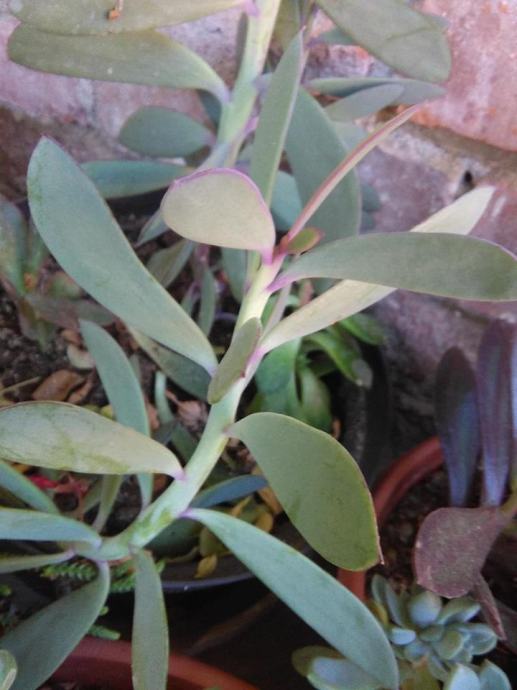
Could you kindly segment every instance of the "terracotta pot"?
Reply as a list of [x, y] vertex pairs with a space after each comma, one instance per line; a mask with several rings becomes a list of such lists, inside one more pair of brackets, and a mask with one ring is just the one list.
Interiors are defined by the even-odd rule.
[[[390, 514], [409, 490], [427, 476], [438, 469], [443, 464], [443, 456], [438, 438], [433, 438], [424, 442], [406, 454], [400, 457], [386, 472], [373, 491], [373, 498], [378, 521], [379, 529], [385, 524]], [[366, 571], [355, 572], [343, 570], [338, 570], [338, 580], [363, 601], [366, 599]]]
[[[108, 641], [90, 637], [86, 637], [51, 678], [56, 681], [72, 681], [88, 685], [104, 683], [112, 690], [133, 690], [131, 679], [131, 650], [129, 642], [117, 641]], [[189, 657], [173, 654], [169, 662], [168, 690], [203, 690], [214, 687], [224, 690], [258, 690], [253, 686], [229, 674]]]

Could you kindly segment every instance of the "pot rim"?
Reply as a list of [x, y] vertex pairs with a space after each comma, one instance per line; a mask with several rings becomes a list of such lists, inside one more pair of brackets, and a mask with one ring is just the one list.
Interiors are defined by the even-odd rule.
[[[427, 476], [440, 468], [443, 463], [443, 455], [438, 437], [432, 437], [401, 456], [389, 467], [373, 490], [373, 500], [379, 528], [384, 525], [392, 512], [409, 490]], [[351, 571], [339, 569], [337, 573], [337, 579], [362, 601], [366, 600], [366, 571]]]
[[[131, 643], [124, 641], [113, 641], [90, 637], [85, 637], [52, 676], [54, 681], [70, 680], [70, 676], [79, 682], [96, 683], [102, 681], [114, 686], [112, 690], [132, 690], [131, 673]], [[216, 685], [221, 690], [257, 690], [256, 687], [224, 671], [196, 659], [180, 654], [172, 653], [169, 658], [168, 683], [171, 690], [204, 690]]]

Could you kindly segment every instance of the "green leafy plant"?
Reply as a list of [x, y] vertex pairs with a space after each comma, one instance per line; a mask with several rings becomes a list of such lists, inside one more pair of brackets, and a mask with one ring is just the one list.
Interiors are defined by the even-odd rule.
[[[0, 537], [12, 540], [54, 541], [63, 546], [53, 554], [6, 556], [1, 565], [4, 572], [69, 560], [77, 555], [97, 563], [98, 577], [27, 620], [3, 638], [2, 646], [27, 663], [15, 681], [23, 688], [37, 687], [94, 623], [109, 591], [109, 561], [132, 558], [136, 575], [134, 639], [138, 679], [162, 669], [164, 682], [167, 650], [160, 579], [153, 560], [143, 548], [169, 524], [180, 518], [200, 521], [329, 642], [386, 687], [397, 687], [396, 667], [383, 633], [365, 608], [340, 585], [304, 557], [253, 526], [217, 511], [190, 506], [231, 436], [247, 445], [295, 526], [317, 551], [337, 566], [360, 570], [377, 562], [378, 546], [372, 502], [359, 470], [346, 450], [329, 436], [288, 416], [262, 412], [234, 421], [240, 398], [264, 355], [281, 344], [350, 315], [399, 286], [453, 296], [508, 299], [516, 296], [517, 260], [507, 252], [481, 240], [438, 232], [443, 229], [467, 232], [485, 209], [492, 190], [477, 189], [408, 234], [343, 239], [308, 251], [282, 271], [288, 246], [317, 206], [332, 190], [352, 163], [388, 131], [408, 117], [407, 112], [390, 123], [341, 164], [277, 246], [272, 218], [256, 187], [245, 175], [228, 169], [199, 172], [172, 186], [163, 200], [163, 214], [181, 235], [260, 253], [261, 258], [243, 300], [232, 343], [219, 364], [203, 333], [137, 260], [97, 190], [75, 163], [49, 139], [40, 141], [29, 167], [29, 197], [33, 218], [50, 251], [82, 287], [131, 325], [190, 359], [211, 374], [207, 397], [212, 407], [200, 442], [185, 468], [173, 453], [148, 436], [140, 409], [128, 427], [87, 410], [62, 403], [25, 403], [0, 411], [0, 455], [6, 459], [51, 468], [107, 475], [99, 510], [104, 515], [113, 498], [113, 482], [122, 474], [164, 472], [173, 483], [118, 536], [102, 537], [103, 519], [91, 525], [61, 516], [46, 495], [4, 463], [2, 472], [9, 481], [9, 490], [34, 509], [4, 508], [0, 510]], [[305, 275], [341, 276], [344, 280], [263, 332], [260, 317], [271, 294]], [[352, 614], [363, 622], [355, 637], [342, 636], [342, 621]], [[337, 289], [347, 295], [346, 301], [328, 299]], [[42, 633], [44, 638], [37, 652], [30, 641]], [[344, 256], [339, 266], [328, 258]], [[69, 219], [72, 212], [76, 221], [71, 232]], [[251, 233], [241, 231], [253, 220]], [[354, 526], [343, 532], [343, 524]], [[65, 612], [75, 610], [73, 619]]]
[[[10, 57], [35, 68], [89, 78], [199, 89], [217, 126], [215, 144], [197, 172], [154, 161], [107, 162], [81, 168], [51, 139], [40, 140], [29, 165], [28, 191], [31, 214], [40, 236], [61, 267], [91, 296], [120, 319], [139, 343], [188, 382], [204, 389], [210, 410], [200, 439], [183, 460], [151, 436], [141, 391], [119, 345], [99, 327], [84, 320], [81, 327], [115, 412], [116, 422], [86, 409], [60, 403], [27, 403], [0, 410], [0, 482], [24, 507], [0, 508], [0, 538], [13, 541], [13, 552], [0, 560], [3, 573], [82, 560], [96, 568], [96, 577], [27, 619], [3, 637], [0, 645], [14, 655], [20, 666], [13, 690], [33, 690], [50, 675], [96, 621], [108, 595], [114, 562], [129, 562], [134, 573], [133, 676], [135, 690], [164, 690], [167, 669], [168, 631], [159, 572], [147, 547], [171, 525], [193, 521], [208, 529], [331, 645], [384, 688], [398, 688], [397, 662], [382, 627], [365, 606], [313, 562], [255, 526], [195, 501], [230, 439], [245, 443], [296, 528], [314, 549], [333, 564], [348, 569], [365, 569], [379, 560], [379, 546], [372, 501], [360, 471], [347, 450], [327, 434], [287, 415], [270, 412], [238, 415], [242, 395], [268, 353], [354, 315], [398, 288], [448, 297], [488, 300], [517, 299], [517, 260], [498, 246], [466, 236], [481, 217], [493, 193], [489, 188], [475, 190], [407, 233], [358, 235], [361, 204], [355, 167], [365, 155], [414, 113], [412, 108], [396, 116], [350, 151], [319, 104], [299, 85], [313, 4], [260, 0], [246, 18], [245, 40], [237, 79], [231, 95], [222, 80], [197, 55], [152, 29], [239, 4], [235, 2], [147, 3], [126, 0], [121, 13], [103, 0], [87, 8], [83, 2], [56, 2], [45, 8], [38, 2], [19, 0], [11, 6], [22, 22], [10, 39]], [[130, 191], [162, 186], [176, 177], [143, 235], [148, 238], [170, 227], [186, 242], [215, 246], [241, 303], [230, 345], [219, 362], [206, 334], [207, 319], [197, 323], [139, 260], [101, 196], [122, 196]], [[351, 0], [335, 2], [318, 3], [343, 28], [389, 63], [418, 78], [441, 79], [448, 71], [448, 53], [442, 31], [433, 20], [394, 0], [375, 3], [379, 22], [364, 22], [363, 5]], [[104, 476], [85, 499], [96, 512], [92, 522], [61, 515], [49, 496], [12, 468], [17, 460], [38, 467]], [[127, 528], [114, 535], [106, 534], [105, 526], [124, 475], [138, 475], [143, 510]], [[302, 203], [279, 240], [276, 235], [274, 195], [283, 150], [287, 155]], [[252, 118], [270, 39], [275, 26], [286, 51], [269, 81], [258, 122]], [[319, 294], [284, 317], [293, 283], [312, 278], [325, 279]], [[402, 79], [393, 102], [416, 101], [429, 86]], [[184, 155], [214, 139], [189, 124], [189, 147], [185, 131], [179, 139]], [[55, 543], [53, 551], [25, 553], [15, 548], [19, 541]], [[420, 35], [434, 45], [428, 61], [417, 60], [414, 36]], [[171, 483], [156, 499], [152, 495], [152, 474], [168, 474]], [[248, 175], [235, 169], [254, 130]], [[136, 147], [138, 123], [123, 135]], [[410, 43], [390, 40], [405, 27]], [[270, 300], [274, 305], [267, 321], [261, 319]], [[379, 98], [366, 100], [378, 109]]]
[[[510, 682], [502, 670], [487, 660], [480, 667], [474, 664], [473, 659], [487, 654], [497, 645], [497, 636], [487, 624], [472, 621], [480, 611], [480, 605], [469, 597], [453, 598], [445, 603], [440, 597], [433, 593], [416, 586], [410, 591], [397, 594], [386, 579], [374, 574], [371, 585], [373, 599], [370, 604], [371, 609], [381, 622], [392, 645], [398, 661], [402, 690], [438, 690], [442, 687], [448, 690], [510, 690]], [[296, 668], [317, 690], [375, 690], [383, 687], [348, 660], [328, 649], [320, 647], [309, 647], [298, 651], [293, 656], [293, 662]]]

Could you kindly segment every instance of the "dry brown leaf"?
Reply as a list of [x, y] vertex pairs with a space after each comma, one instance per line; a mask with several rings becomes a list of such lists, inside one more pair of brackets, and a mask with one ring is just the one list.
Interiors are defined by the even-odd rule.
[[79, 404], [83, 402], [87, 397], [91, 391], [93, 387], [94, 383], [94, 377], [91, 373], [87, 378], [83, 385], [78, 388], [71, 393], [66, 401], [72, 404]]
[[160, 427], [160, 423], [158, 413], [154, 405], [153, 405], [147, 400], [145, 401], [147, 414], [149, 421], [151, 431], [156, 431]]
[[83, 382], [83, 377], [75, 372], [63, 369], [55, 372], [45, 379], [35, 390], [32, 394], [32, 399], [42, 401], [44, 400], [49, 401], [64, 402], [68, 396], [77, 386]]
[[217, 566], [218, 560], [217, 555], [213, 554], [201, 559], [198, 564], [196, 573], [194, 577], [197, 579], [205, 578], [211, 575], [215, 570]]
[[[283, 508], [271, 487], [267, 486], [257, 491], [262, 500], [267, 506], [275, 517], [283, 513], [284, 512]], [[257, 465], [252, 472], [253, 475], [263, 476], [262, 472]]]
[[262, 512], [254, 523], [257, 528], [268, 533], [272, 531], [274, 524], [274, 520], [273, 515], [266, 510]]
[[67, 342], [75, 345], [80, 346], [82, 342], [79, 332], [75, 330], [71, 329], [63, 329], [60, 333], [61, 337]]

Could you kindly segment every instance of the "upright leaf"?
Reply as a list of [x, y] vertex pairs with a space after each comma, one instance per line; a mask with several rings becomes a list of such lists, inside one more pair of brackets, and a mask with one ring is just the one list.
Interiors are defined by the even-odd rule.
[[52, 141], [44, 138], [39, 143], [31, 159], [28, 175], [29, 201], [33, 218], [46, 244], [69, 275], [102, 304], [128, 323], [164, 344], [192, 359], [210, 371], [216, 363], [215, 356], [210, 345], [200, 330], [173, 299], [142, 265], [111, 213], [92, 183], [70, 157]]
[[275, 239], [275, 229], [270, 213], [255, 184], [245, 175], [235, 170], [221, 168], [201, 171], [179, 180], [173, 184], [165, 195], [162, 204], [162, 213], [166, 222], [175, 232], [188, 239], [213, 245], [238, 249], [256, 250], [268, 255], [271, 253]]
[[[95, 362], [99, 376], [116, 418], [119, 423], [147, 436], [151, 435], [146, 405], [138, 379], [132, 366], [121, 347], [105, 330], [90, 321], [80, 321], [81, 332], [86, 345]], [[122, 480], [119, 476], [111, 477], [103, 477], [103, 488], [99, 510], [95, 523], [98, 529], [105, 523], [116, 499]], [[140, 474], [139, 479], [144, 504], [150, 500], [152, 489], [152, 476]]]
[[426, 517], [419, 530], [414, 551], [414, 565], [418, 582], [423, 587], [449, 598], [463, 596], [474, 588], [486, 558], [495, 540], [512, 518], [495, 507], [481, 507], [479, 508], [443, 508], [436, 510]]
[[76, 520], [57, 515], [29, 510], [0, 508], [0, 539], [42, 541], [82, 541], [91, 543], [97, 546], [100, 544], [100, 537], [96, 532], [85, 524]]
[[144, 155], [166, 158], [171, 158], [187, 156], [212, 143], [214, 138], [212, 133], [200, 123], [183, 113], [174, 111], [162, 107], [148, 106], [139, 109], [126, 121], [119, 135], [120, 142], [130, 149]]
[[[359, 312], [377, 302], [392, 292], [392, 289], [351, 280], [345, 280], [332, 287], [286, 318], [267, 334], [262, 343], [264, 349], [269, 350], [291, 340], [320, 330], [337, 321]], [[486, 209], [493, 193], [493, 188], [486, 187], [473, 190], [413, 228], [412, 232], [423, 233], [431, 232], [436, 233], [444, 232], [465, 235], [469, 233], [477, 223]]]
[[6, 278], [13, 286], [19, 294], [23, 294], [25, 290], [23, 273], [24, 269], [24, 261], [27, 248], [26, 244], [29, 232], [26, 222], [18, 208], [13, 204], [0, 197], [0, 278]]
[[303, 42], [299, 33], [292, 41], [282, 57], [272, 77], [261, 111], [253, 145], [250, 171], [250, 175], [257, 185], [267, 203], [271, 202], [277, 172], [284, 146], [303, 68]]
[[161, 346], [137, 331], [131, 330], [131, 334], [138, 344], [172, 382], [195, 397], [205, 400], [206, 398], [210, 378], [205, 369], [202, 368], [187, 358]]
[[45, 492], [41, 490], [29, 479], [6, 462], [0, 460], [0, 486], [31, 507], [39, 511], [53, 513], [57, 513], [58, 510], [54, 503]]
[[394, 69], [410, 76], [427, 81], [438, 82], [447, 79], [451, 66], [451, 58], [445, 34], [433, 19], [409, 7], [404, 0], [376, 0], [365, 8], [363, 0], [317, 0], [318, 4], [344, 32], [360, 45]]
[[160, 577], [152, 557], [149, 552], [141, 550], [133, 558], [136, 567], [135, 592], [135, 605], [133, 617], [132, 646], [132, 677], [134, 690], [165, 690], [167, 682], [169, 651], [167, 618]]
[[172, 476], [180, 476], [183, 471], [176, 457], [162, 445], [145, 436], [87, 409], [65, 403], [43, 402], [31, 402], [0, 409], [0, 456], [11, 461], [21, 462], [40, 467], [79, 472], [103, 474], [124, 474], [142, 472], [166, 473]]
[[405, 232], [401, 233], [375, 233], [339, 240], [321, 245], [301, 256], [275, 281], [274, 286], [279, 288], [294, 281], [314, 277], [355, 280], [388, 287], [462, 299], [506, 301], [517, 299], [517, 258], [507, 250], [485, 240], [442, 233], [424, 233]]
[[[347, 153], [330, 120], [318, 103], [301, 88], [297, 98], [286, 141], [286, 152], [303, 203], [307, 202], [315, 191], [331, 171], [343, 160]], [[355, 171], [350, 172], [310, 219], [310, 225], [318, 228], [324, 232], [326, 241], [357, 234], [360, 221], [360, 189]]]
[[0, 639], [0, 646], [11, 653], [20, 663], [18, 675], [11, 690], [35, 690], [46, 681], [72, 651], [94, 623], [104, 605], [109, 590], [109, 569], [105, 566], [99, 570], [97, 578], [92, 582], [59, 599], [20, 623], [15, 628]]
[[170, 286], [182, 271], [190, 257], [194, 248], [194, 244], [186, 240], [180, 240], [171, 246], [154, 252], [150, 258], [147, 267], [154, 277], [165, 287]]
[[95, 185], [102, 196], [107, 199], [128, 197], [166, 188], [176, 178], [185, 174], [185, 168], [174, 164], [154, 161], [114, 160], [84, 162], [81, 167]]
[[117, 342], [103, 329], [91, 322], [81, 321], [81, 333], [87, 347], [95, 362], [104, 389], [115, 414], [116, 419], [119, 423], [132, 428], [144, 435], [150, 435], [149, 422], [145, 402], [139, 382], [133, 368], [124, 352]]
[[15, 659], [9, 651], [5, 650], [0, 650], [0, 690], [9, 690], [14, 682], [17, 674], [17, 664]]
[[222, 266], [228, 280], [232, 295], [236, 301], [240, 303], [243, 298], [245, 288], [247, 271], [247, 255], [245, 251], [236, 249], [232, 249], [223, 247], [221, 251], [222, 259]]
[[398, 687], [398, 674], [396, 661], [390, 646], [378, 622], [365, 606], [346, 588], [304, 556], [273, 537], [241, 520], [213, 511], [194, 509], [188, 511], [188, 516], [204, 524], [287, 605], [330, 644], [354, 663], [378, 681], [382, 687], [394, 690]]
[[480, 432], [475, 375], [462, 351], [456, 348], [452, 348], [443, 356], [437, 369], [435, 387], [435, 414], [437, 429], [447, 469], [449, 488], [449, 501], [452, 506], [465, 506], [471, 493], [480, 447]]
[[201, 284], [200, 303], [197, 319], [198, 324], [203, 333], [208, 337], [213, 326], [215, 320], [218, 297], [217, 283], [209, 266], [204, 267]]
[[378, 561], [379, 548], [373, 504], [365, 481], [356, 463], [343, 446], [330, 436], [290, 417], [266, 412], [249, 415], [230, 427], [228, 433], [244, 442], [252, 453], [292, 522], [313, 548], [325, 558], [339, 567], [355, 570], [366, 569]]
[[517, 329], [514, 324], [498, 320], [490, 325], [483, 336], [479, 349], [477, 363], [478, 398], [483, 457], [483, 502], [488, 505], [499, 505], [503, 499], [510, 470], [516, 448], [514, 444], [516, 431], [513, 425], [513, 417], [512, 406], [517, 386], [516, 372], [512, 370], [512, 360], [517, 350]]
[[64, 75], [111, 82], [121, 82], [178, 89], [189, 88], [207, 90], [223, 101], [228, 93], [224, 83], [207, 63], [195, 53], [177, 42], [158, 32], [146, 31], [113, 35], [77, 36], [45, 33], [23, 23], [17, 27], [9, 39], [8, 50], [10, 59], [17, 63], [36, 70]]
[[191, 21], [234, 7], [243, 6], [243, 0], [175, 0], [173, 2], [158, 2], [151, 0], [125, 0], [119, 14], [112, 13], [114, 6], [114, 0], [74, 0], [60, 0], [42, 5], [38, 0], [10, 0], [10, 8], [12, 13], [24, 22], [28, 23], [45, 32], [64, 34], [110, 34], [178, 24]]
[[208, 401], [211, 405], [218, 401], [226, 394], [230, 388], [239, 378], [244, 376], [249, 359], [258, 343], [261, 333], [261, 324], [259, 318], [253, 318], [245, 322], [242, 327], [235, 332], [233, 339], [228, 349], [220, 363], [210, 383], [208, 390]]

